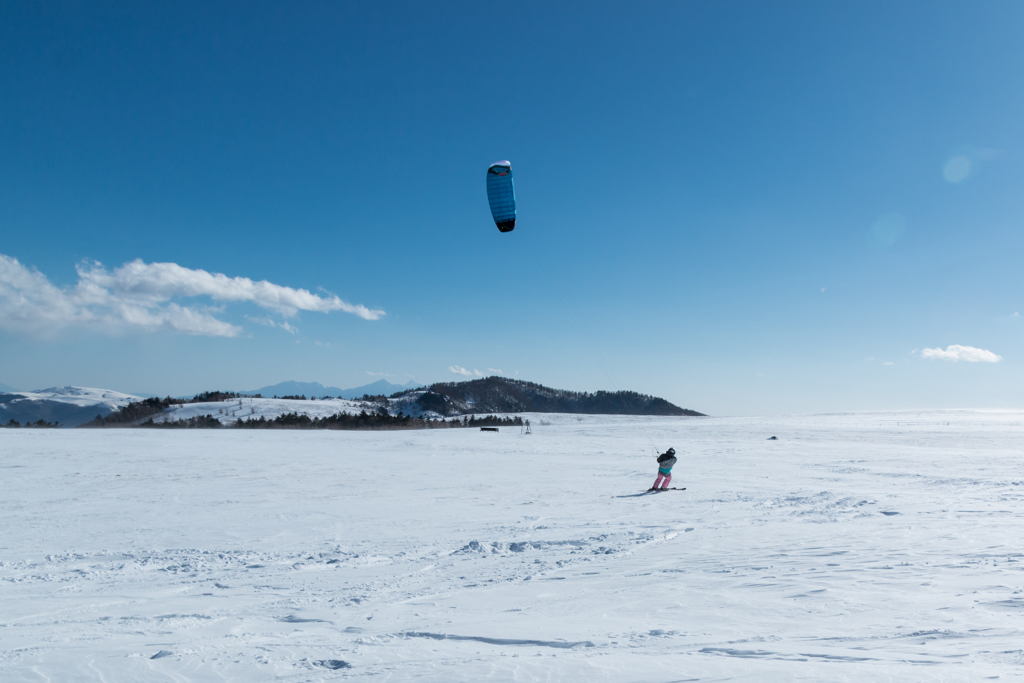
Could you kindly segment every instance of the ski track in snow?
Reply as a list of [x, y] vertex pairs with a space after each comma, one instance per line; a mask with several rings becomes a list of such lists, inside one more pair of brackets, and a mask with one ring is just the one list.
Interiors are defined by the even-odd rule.
[[[534, 435], [506, 428], [497, 434], [460, 429], [378, 432], [163, 430], [0, 430], [3, 532], [0, 536], [0, 681], [651, 681], [967, 681], [1024, 678], [1024, 465], [1024, 411], [938, 411], [761, 418], [647, 418], [532, 415]], [[635, 497], [652, 483], [657, 468], [650, 443], [680, 451], [672, 482], [688, 491]]]

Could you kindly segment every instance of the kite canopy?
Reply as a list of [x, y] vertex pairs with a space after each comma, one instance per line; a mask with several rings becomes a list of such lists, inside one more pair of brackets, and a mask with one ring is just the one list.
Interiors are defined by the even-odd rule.
[[511, 165], [509, 161], [504, 160], [495, 162], [488, 167], [487, 174], [487, 192], [492, 216], [500, 232], [508, 232], [514, 229], [516, 221], [516, 210]]

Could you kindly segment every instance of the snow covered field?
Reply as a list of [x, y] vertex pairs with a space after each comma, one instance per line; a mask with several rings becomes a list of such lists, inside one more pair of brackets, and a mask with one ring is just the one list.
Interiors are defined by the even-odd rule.
[[[364, 433], [329, 431], [0, 430], [0, 680], [7, 681], [747, 681], [968, 681], [1024, 678], [1024, 411], [944, 411], [765, 418], [649, 418], [533, 416], [535, 435], [504, 428], [497, 434], [458, 429]], [[681, 451], [673, 482], [688, 491], [639, 495], [655, 478], [652, 444]]]

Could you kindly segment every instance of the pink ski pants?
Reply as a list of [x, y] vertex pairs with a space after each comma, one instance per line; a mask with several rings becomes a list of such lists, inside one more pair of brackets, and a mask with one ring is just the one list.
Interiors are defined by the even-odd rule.
[[664, 475], [659, 472], [655, 482], [653, 488], [668, 487], [669, 484], [672, 478], [671, 474]]

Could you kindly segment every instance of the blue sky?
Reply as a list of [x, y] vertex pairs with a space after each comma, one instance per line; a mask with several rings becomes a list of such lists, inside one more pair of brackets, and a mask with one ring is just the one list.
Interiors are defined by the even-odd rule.
[[[1024, 407], [1024, 267], [1024, 86], [1024, 6], [1019, 3], [832, 3], [748, 2], [444, 4], [298, 3], [0, 3], [0, 349], [0, 382], [23, 389], [70, 384], [163, 394], [251, 388], [290, 379], [347, 387], [384, 377], [396, 383], [461, 379], [453, 370], [515, 376], [570, 390], [633, 389], [716, 415], [922, 407]], [[513, 161], [519, 216], [515, 232], [500, 235], [489, 218], [483, 174], [497, 158]]]

